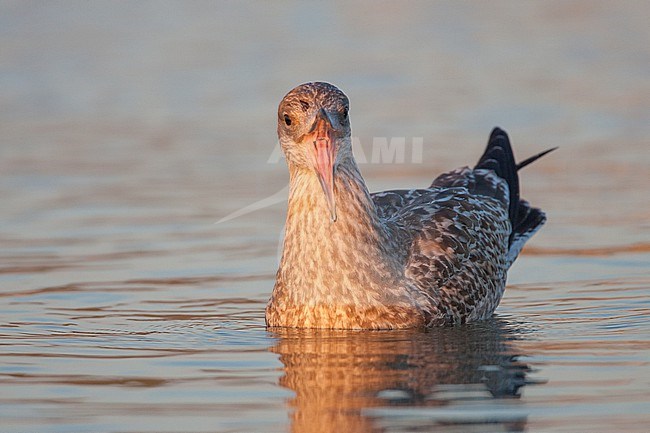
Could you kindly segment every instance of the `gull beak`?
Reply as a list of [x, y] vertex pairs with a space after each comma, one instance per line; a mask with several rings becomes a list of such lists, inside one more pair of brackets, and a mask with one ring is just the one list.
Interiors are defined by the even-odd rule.
[[336, 156], [336, 150], [333, 140], [333, 128], [330, 120], [325, 110], [321, 108], [308, 135], [308, 141], [313, 145], [313, 152], [317, 174], [327, 202], [330, 213], [331, 221], [334, 222], [337, 220], [336, 207], [334, 195], [334, 163]]

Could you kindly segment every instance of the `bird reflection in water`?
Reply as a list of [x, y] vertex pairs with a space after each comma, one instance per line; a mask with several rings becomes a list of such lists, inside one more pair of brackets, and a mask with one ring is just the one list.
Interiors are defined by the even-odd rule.
[[521, 387], [529, 383], [526, 378], [529, 368], [517, 359], [524, 354], [517, 351], [516, 342], [522, 335], [515, 325], [499, 319], [491, 319], [484, 322], [458, 327], [436, 328], [430, 330], [358, 331], [291, 329], [275, 329], [270, 333], [278, 340], [271, 350], [279, 355], [285, 371], [279, 383], [296, 394], [290, 401], [292, 432], [321, 432], [432, 431], [456, 431], [461, 423], [465, 431], [479, 431], [488, 424], [491, 432], [500, 427], [505, 431], [524, 431], [526, 422], [526, 414], [518, 403]]

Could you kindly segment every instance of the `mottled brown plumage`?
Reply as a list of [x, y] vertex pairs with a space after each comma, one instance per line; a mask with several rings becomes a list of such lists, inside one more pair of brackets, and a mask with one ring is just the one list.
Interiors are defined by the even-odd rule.
[[278, 109], [278, 135], [288, 163], [290, 178], [289, 202], [283, 251], [274, 289], [266, 310], [266, 321], [269, 326], [313, 328], [382, 329], [437, 326], [484, 319], [492, 315], [504, 291], [507, 271], [525, 242], [545, 222], [544, 214], [519, 198], [517, 171], [507, 135], [497, 127], [493, 132], [484, 155], [473, 169], [465, 167], [439, 176], [429, 188], [369, 194], [352, 154], [348, 99], [338, 88], [326, 83], [306, 83], [286, 94]]

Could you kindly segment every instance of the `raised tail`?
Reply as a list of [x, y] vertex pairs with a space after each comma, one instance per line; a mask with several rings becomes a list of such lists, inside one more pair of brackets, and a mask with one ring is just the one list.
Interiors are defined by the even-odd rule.
[[559, 148], [557, 147], [553, 147], [530, 157], [516, 164], [517, 171], [536, 161], [536, 160], [557, 149]]
[[511, 145], [507, 133], [496, 126], [491, 132], [486, 149], [474, 168], [475, 169], [486, 169], [494, 171], [497, 176], [507, 181], [509, 189], [509, 218], [514, 228], [514, 223], [517, 218], [517, 211], [519, 200], [519, 184], [516, 165]]
[[488, 169], [494, 171], [498, 176], [506, 181], [509, 187], [509, 218], [511, 222], [512, 231], [509, 240], [509, 253], [510, 263], [514, 260], [526, 241], [543, 225], [546, 219], [544, 212], [538, 208], [531, 207], [528, 202], [520, 199], [518, 170], [530, 164], [557, 148], [548, 149], [517, 164], [515, 161], [511, 145], [507, 133], [496, 126], [491, 134], [485, 151], [474, 168], [479, 169]]

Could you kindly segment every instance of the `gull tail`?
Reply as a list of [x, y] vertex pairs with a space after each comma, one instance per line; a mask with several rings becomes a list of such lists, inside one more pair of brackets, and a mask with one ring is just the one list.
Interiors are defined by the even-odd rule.
[[509, 240], [510, 247], [508, 255], [510, 263], [514, 260], [526, 241], [544, 224], [546, 217], [541, 209], [532, 207], [528, 202], [520, 198], [518, 171], [528, 165], [557, 148], [552, 148], [539, 153], [516, 164], [508, 136], [505, 131], [497, 127], [491, 133], [485, 152], [476, 164], [475, 169], [489, 169], [506, 181], [509, 187], [509, 218], [511, 222], [512, 231]]
[[516, 164], [517, 171], [536, 161], [536, 160], [557, 149], [558, 149], [557, 145], [556, 147], [551, 148], [537, 154], [528, 158], [523, 161], [520, 162]]

